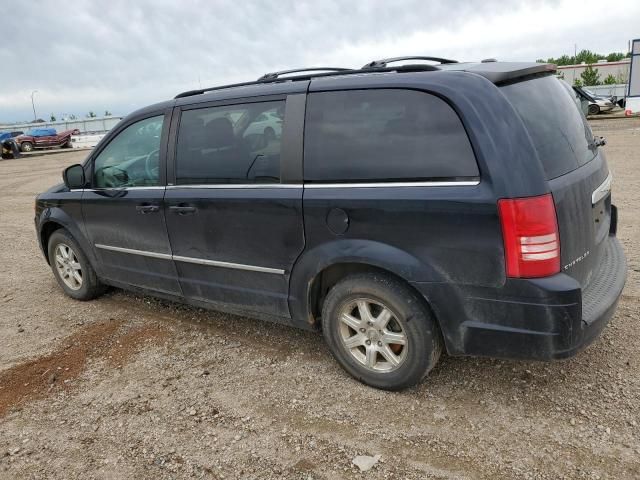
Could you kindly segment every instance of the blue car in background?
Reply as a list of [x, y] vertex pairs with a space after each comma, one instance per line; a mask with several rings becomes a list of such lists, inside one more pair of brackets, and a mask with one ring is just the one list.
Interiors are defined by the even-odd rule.
[[23, 134], [25, 132], [19, 131], [0, 131], [0, 142], [5, 140], [8, 139], [16, 137]]
[[0, 158], [5, 159], [16, 158], [19, 154], [19, 149], [17, 143], [14, 138], [24, 133], [21, 131], [0, 131]]

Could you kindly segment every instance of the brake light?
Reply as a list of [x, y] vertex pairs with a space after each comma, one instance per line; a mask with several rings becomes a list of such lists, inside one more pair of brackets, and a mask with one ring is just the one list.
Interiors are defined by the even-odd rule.
[[546, 194], [541, 196], [511, 199], [499, 199], [498, 207], [502, 230], [505, 253], [506, 273], [508, 277], [521, 278], [532, 278], [549, 276], [560, 272], [560, 242], [555, 207], [552, 195]]

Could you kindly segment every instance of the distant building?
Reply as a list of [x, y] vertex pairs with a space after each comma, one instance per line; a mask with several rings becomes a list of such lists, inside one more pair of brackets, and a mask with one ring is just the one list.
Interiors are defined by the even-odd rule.
[[574, 65], [558, 66], [558, 74], [562, 76], [569, 84], [573, 84], [576, 78], [581, 79], [580, 75], [590, 64], [592, 68], [599, 70], [598, 71], [601, 83], [610, 74], [619, 79], [617, 83], [627, 84], [629, 77], [630, 59], [627, 58], [620, 61], [614, 62], [601, 61], [591, 64], [581, 63], [583, 64]]

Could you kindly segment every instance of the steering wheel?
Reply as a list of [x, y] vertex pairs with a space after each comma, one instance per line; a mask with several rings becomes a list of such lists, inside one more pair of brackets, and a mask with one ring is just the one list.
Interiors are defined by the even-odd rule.
[[155, 149], [147, 155], [144, 161], [144, 166], [146, 175], [148, 180], [157, 180], [159, 177], [159, 149]]
[[103, 188], [119, 188], [126, 184], [129, 180], [127, 171], [116, 166], [108, 165], [95, 171], [96, 178], [100, 178], [99, 186]]

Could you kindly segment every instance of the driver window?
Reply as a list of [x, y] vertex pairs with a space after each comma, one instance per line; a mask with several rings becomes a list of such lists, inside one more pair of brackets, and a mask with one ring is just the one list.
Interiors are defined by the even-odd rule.
[[159, 153], [164, 116], [160, 115], [139, 121], [127, 127], [114, 138], [100, 153], [94, 161], [94, 187], [99, 188], [114, 188], [144, 186], [157, 186], [159, 182]]

